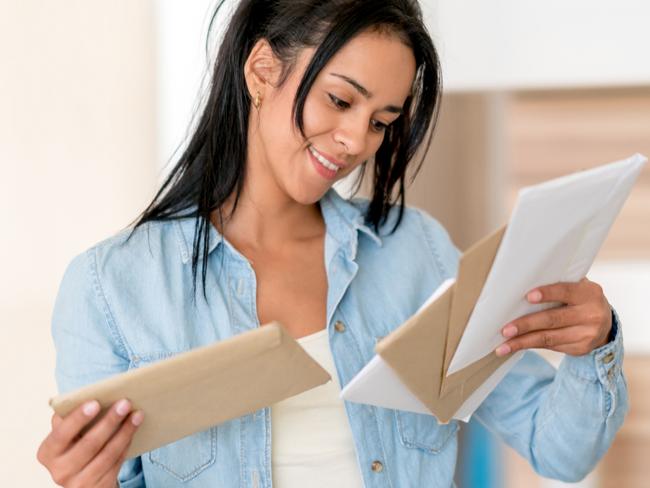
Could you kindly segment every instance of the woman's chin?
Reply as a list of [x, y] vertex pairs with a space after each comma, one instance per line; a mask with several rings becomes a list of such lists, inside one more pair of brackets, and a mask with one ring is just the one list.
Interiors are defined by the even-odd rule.
[[298, 203], [305, 205], [311, 205], [317, 203], [330, 189], [339, 178], [326, 179], [318, 172], [309, 160], [306, 166], [297, 167], [284, 186], [285, 190], [292, 199]]
[[317, 194], [312, 193], [310, 194], [302, 194], [293, 196], [293, 199], [298, 203], [304, 205], [312, 205], [318, 202], [326, 194], [327, 190], [324, 191]]
[[318, 202], [325, 195], [332, 185], [326, 185], [328, 186], [320, 185], [316, 186], [304, 184], [296, 188], [292, 189], [290, 195], [293, 200], [303, 205], [312, 205]]

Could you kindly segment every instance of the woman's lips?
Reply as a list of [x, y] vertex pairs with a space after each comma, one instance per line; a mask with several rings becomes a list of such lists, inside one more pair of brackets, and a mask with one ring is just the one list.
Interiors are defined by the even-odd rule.
[[346, 166], [346, 162], [340, 161], [336, 159], [332, 156], [317, 149], [313, 146], [309, 146], [312, 148], [319, 154], [330, 162], [330, 163], [342, 168]]
[[326, 167], [319, 162], [308, 147], [306, 150], [310, 159], [316, 170], [322, 177], [328, 180], [332, 180], [336, 179], [337, 174], [340, 170], [332, 170]]

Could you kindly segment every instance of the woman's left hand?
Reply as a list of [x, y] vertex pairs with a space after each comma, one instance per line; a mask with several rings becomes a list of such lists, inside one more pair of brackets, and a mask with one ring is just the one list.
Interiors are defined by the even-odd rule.
[[511, 322], [502, 328], [502, 335], [509, 340], [496, 349], [496, 355], [501, 356], [524, 349], [537, 348], [544, 348], [576, 356], [587, 354], [607, 343], [612, 324], [611, 308], [600, 285], [584, 277], [579, 283], [560, 283], [539, 287], [529, 292], [526, 297], [530, 303], [561, 302], [563, 306], [525, 315]]

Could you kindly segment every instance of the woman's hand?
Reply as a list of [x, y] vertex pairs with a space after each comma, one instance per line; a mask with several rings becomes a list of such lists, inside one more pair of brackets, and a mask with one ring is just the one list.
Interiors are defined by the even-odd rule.
[[56, 484], [65, 487], [115, 487], [119, 470], [125, 458], [126, 452], [134, 434], [144, 418], [142, 411], [131, 412], [131, 404], [126, 400], [117, 401], [94, 426], [80, 436], [81, 431], [100, 411], [99, 403], [93, 400], [83, 404], [63, 418], [55, 414], [52, 417], [52, 430], [40, 445], [37, 455], [37, 460], [47, 468]]
[[499, 356], [529, 348], [544, 348], [576, 356], [587, 354], [597, 348], [606, 344], [612, 326], [611, 309], [602, 289], [598, 284], [584, 278], [579, 283], [558, 283], [537, 288], [526, 295], [530, 303], [561, 302], [564, 306], [522, 316], [503, 327], [502, 335], [509, 340], [497, 348], [495, 352]]

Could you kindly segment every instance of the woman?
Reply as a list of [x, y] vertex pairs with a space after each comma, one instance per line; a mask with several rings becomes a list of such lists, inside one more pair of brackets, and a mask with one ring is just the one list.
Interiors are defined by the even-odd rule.
[[[457, 422], [439, 426], [434, 417], [339, 401], [338, 392], [373, 355], [374, 342], [408, 318], [443, 280], [455, 274], [459, 254], [443, 228], [430, 215], [403, 206], [406, 170], [436, 114], [440, 92], [438, 59], [415, 0], [243, 0], [233, 15], [219, 51], [208, 102], [186, 151], [134, 228], [98, 244], [72, 261], [63, 278], [53, 316], [59, 388], [62, 392], [256, 327], [278, 319], [332, 374], [333, 383], [123, 462], [125, 449], [147, 412], [133, 412], [127, 399], [118, 402], [90, 431], [79, 433], [98, 412], [97, 402], [89, 402], [64, 418], [53, 416], [52, 430], [39, 449], [38, 457], [61, 486], [177, 486], [357, 486], [452, 486], [457, 452]], [[536, 354], [529, 352], [477, 410], [475, 416], [523, 455], [541, 475], [573, 481], [584, 476], [607, 449], [627, 410], [620, 329], [599, 286], [585, 279], [577, 284], [554, 284], [529, 292], [530, 301], [562, 301], [563, 307], [526, 316], [504, 327], [501, 354], [542, 346], [568, 354], [557, 372]], [[370, 200], [345, 201], [331, 189], [334, 182], [367, 165], [372, 172], [373, 192]]]

